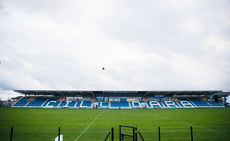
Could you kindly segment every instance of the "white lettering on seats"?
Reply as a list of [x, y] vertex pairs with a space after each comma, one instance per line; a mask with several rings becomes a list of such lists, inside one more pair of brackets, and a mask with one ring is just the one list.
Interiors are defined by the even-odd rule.
[[156, 101], [150, 101], [149, 103], [151, 108], [156, 107], [162, 107], [160, 103]]
[[164, 101], [167, 106], [167, 107], [174, 108], [176, 108], [174, 107], [178, 108], [178, 104], [177, 106], [176, 103], [173, 101]]
[[66, 101], [66, 105], [62, 107], [69, 107], [68, 104], [73, 101]]
[[180, 101], [180, 102], [183, 106], [187, 108], [188, 107], [195, 107], [188, 101]]
[[58, 101], [49, 101], [46, 105], [46, 107], [51, 108], [54, 106], [49, 104], [56, 103]]
[[[141, 106], [140, 102], [136, 101], [132, 101], [132, 106], [135, 108], [141, 108]], [[138, 104], [138, 106], [134, 105], [137, 104]]]
[[100, 102], [100, 108], [108, 108], [108, 106], [102, 106], [103, 104], [103, 102]]

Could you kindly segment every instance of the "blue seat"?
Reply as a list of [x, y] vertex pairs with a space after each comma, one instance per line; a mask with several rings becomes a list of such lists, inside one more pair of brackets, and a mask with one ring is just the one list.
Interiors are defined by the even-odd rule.
[[128, 102], [127, 101], [117, 102], [112, 101], [111, 104], [111, 108], [129, 108], [130, 107]]
[[42, 104], [49, 98], [43, 97], [35, 97], [37, 98], [33, 98], [35, 99], [33, 100], [27, 105], [25, 106], [29, 106], [38, 107], [42, 106]]
[[24, 97], [20, 99], [17, 103], [12, 106], [14, 107], [19, 107], [24, 106], [30, 101], [28, 100], [32, 97]]
[[189, 100], [193, 102], [196, 106], [201, 107], [209, 107], [210, 105], [206, 102], [200, 99], [196, 98], [188, 98]]
[[224, 106], [219, 103], [214, 101], [212, 101], [207, 103], [211, 104], [210, 105], [219, 107], [220, 106]]
[[79, 107], [80, 106], [82, 101], [78, 101], [76, 107]]
[[73, 108], [75, 106], [76, 102], [77, 101], [73, 101], [69, 102], [68, 106], [71, 108]]
[[61, 107], [68, 106], [66, 104], [68, 103], [66, 101], [62, 101], [60, 105], [58, 106]]
[[79, 108], [92, 108], [92, 102], [90, 101], [82, 101], [81, 106], [80, 104]]
[[99, 104], [99, 108], [108, 108], [109, 106], [109, 102], [100, 102]]
[[139, 106], [141, 105], [137, 103], [133, 103], [133, 106]]

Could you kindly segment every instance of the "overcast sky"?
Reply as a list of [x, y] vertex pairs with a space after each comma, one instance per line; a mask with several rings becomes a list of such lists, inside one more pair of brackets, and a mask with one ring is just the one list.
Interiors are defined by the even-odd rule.
[[[143, 1], [131, 0], [106, 0], [102, 1], [86, 0], [5, 0], [0, 0], [0, 91], [19, 89], [55, 89], [78, 90], [219, 90], [230, 91], [230, 2], [226, 0], [148, 0]], [[106, 70], [101, 70], [103, 66]]]

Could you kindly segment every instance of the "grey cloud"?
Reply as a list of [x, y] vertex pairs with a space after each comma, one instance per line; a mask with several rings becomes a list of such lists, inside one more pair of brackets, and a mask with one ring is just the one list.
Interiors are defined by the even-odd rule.
[[[104, 1], [100, 3], [92, 1], [16, 1], [11, 1], [2, 0], [0, 4], [0, 58], [2, 61], [0, 68], [1, 89], [112, 89], [132, 89], [163, 90], [218, 89], [229, 90], [228, 84], [230, 83], [229, 56], [230, 51], [229, 46], [230, 14], [228, 1], [187, 1], [183, 2], [161, 1]], [[100, 70], [102, 66], [106, 67], [105, 71]]]

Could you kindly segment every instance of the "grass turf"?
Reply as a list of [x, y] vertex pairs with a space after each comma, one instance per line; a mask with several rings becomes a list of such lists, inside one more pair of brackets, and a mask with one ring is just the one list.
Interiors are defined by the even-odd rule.
[[[108, 132], [114, 127], [115, 135], [115, 140], [119, 141], [119, 125], [137, 126], [146, 141], [151, 141], [158, 140], [158, 126], [161, 126], [161, 141], [190, 141], [190, 126], [193, 126], [194, 141], [225, 141], [230, 139], [230, 108], [209, 108], [177, 109], [113, 109], [104, 109], [106, 110], [98, 109], [47, 109], [13, 108], [0, 108], [0, 141], [7, 141], [10, 137], [10, 127], [14, 125], [14, 130], [13, 141], [52, 141], [57, 135], [59, 125], [61, 128], [61, 134], [63, 134], [65, 141], [75, 141], [80, 134], [91, 124], [91, 125], [81, 136], [77, 141], [99, 141], [104, 140]], [[126, 137], [125, 140], [131, 140], [131, 137]], [[128, 134], [131, 130], [123, 130]]]

